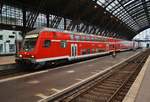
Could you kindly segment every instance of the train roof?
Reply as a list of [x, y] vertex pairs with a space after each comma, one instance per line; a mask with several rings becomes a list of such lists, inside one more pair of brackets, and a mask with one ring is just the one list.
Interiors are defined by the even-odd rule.
[[[31, 35], [29, 34], [35, 34], [39, 33], [43, 31], [47, 31], [60, 32], [74, 34], [86, 34], [84, 33], [76, 32], [65, 30], [57, 29], [53, 28], [41, 27], [43, 28], [38, 28], [27, 33], [27, 34]], [[93, 34], [88, 34], [91, 35]]]
[[[72, 34], [83, 35], [87, 35], [100, 37], [107, 38], [117, 39], [118, 38], [107, 37], [98, 35], [90, 34], [88, 34], [80, 32], [76, 32], [64, 30], [52, 28], [42, 27], [43, 28], [38, 28], [27, 33], [27, 35], [34, 34], [39, 34], [41, 32], [46, 31], [59, 32], [67, 33]], [[118, 40], [122, 40], [120, 39], [118, 39]]]

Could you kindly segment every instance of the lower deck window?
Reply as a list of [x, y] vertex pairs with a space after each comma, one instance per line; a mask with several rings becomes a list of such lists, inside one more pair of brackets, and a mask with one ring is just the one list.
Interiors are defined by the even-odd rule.
[[87, 49], [87, 53], [90, 54], [90, 49]]
[[104, 50], [102, 49], [98, 49], [98, 52], [104, 52]]
[[87, 54], [86, 49], [82, 49], [84, 50], [81, 50], [81, 54], [83, 55]]
[[92, 49], [92, 53], [95, 53], [95, 49]]
[[61, 48], [66, 48], [67, 46], [67, 42], [65, 41], [61, 41], [60, 44]]

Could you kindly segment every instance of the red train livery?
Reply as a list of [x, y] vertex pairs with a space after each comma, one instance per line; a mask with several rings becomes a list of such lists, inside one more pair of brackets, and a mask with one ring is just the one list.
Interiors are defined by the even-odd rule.
[[131, 41], [127, 41], [119, 39], [112, 38], [108, 37], [98, 36], [90, 34], [78, 33], [66, 31], [60, 31], [55, 29], [47, 28], [40, 28], [42, 29], [37, 29], [30, 32], [26, 34], [25, 39], [24, 38], [22, 49], [18, 53], [16, 58], [16, 62], [20, 64], [45, 64], [45, 62], [50, 62], [54, 61], [67, 59], [68, 60], [72, 60], [77, 59], [94, 56], [105, 54], [116, 51], [128, 50], [131, 49], [139, 47], [137, 46], [139, 45], [135, 42]]

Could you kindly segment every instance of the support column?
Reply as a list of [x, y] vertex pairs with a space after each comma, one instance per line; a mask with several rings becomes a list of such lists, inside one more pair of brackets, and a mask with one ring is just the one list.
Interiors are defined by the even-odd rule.
[[23, 26], [25, 29], [26, 25], [26, 11], [23, 7], [22, 14], [23, 12]]
[[65, 17], [64, 19], [64, 30], [66, 30], [67, 26], [67, 21]]
[[49, 14], [48, 12], [46, 15], [47, 23], [47, 25], [45, 26], [49, 27], [50, 26], [49, 21], [50, 23]]
[[2, 12], [3, 4], [3, 0], [0, 0], [0, 15]]
[[22, 34], [23, 38], [24, 38], [27, 31], [26, 28], [27, 28], [26, 25], [26, 9], [23, 7], [22, 11], [23, 15], [23, 25]]

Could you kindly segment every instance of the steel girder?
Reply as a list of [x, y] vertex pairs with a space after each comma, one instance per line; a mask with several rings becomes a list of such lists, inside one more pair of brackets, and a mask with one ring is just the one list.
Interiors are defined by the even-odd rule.
[[3, 6], [3, 0], [0, 0], [0, 14], [1, 14]]

